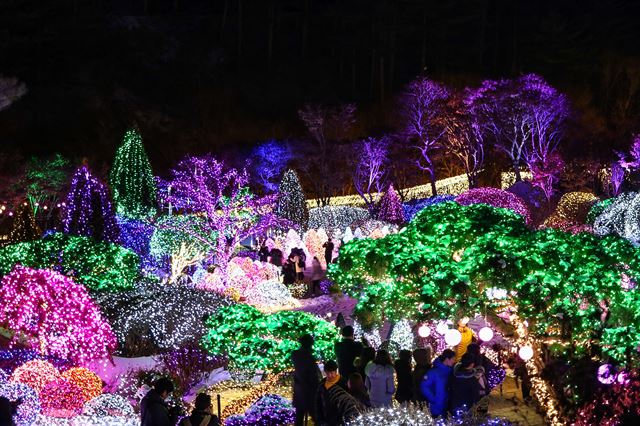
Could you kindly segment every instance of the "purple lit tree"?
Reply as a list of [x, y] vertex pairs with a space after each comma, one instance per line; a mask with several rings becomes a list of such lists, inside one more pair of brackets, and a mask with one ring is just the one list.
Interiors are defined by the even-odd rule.
[[[450, 99], [447, 107], [447, 111], [445, 119], [446, 138], [444, 140], [444, 147], [448, 153], [452, 154], [463, 167], [468, 179], [469, 187], [474, 189], [478, 184], [478, 176], [484, 164], [484, 134], [479, 121], [479, 117], [467, 108], [463, 97], [458, 94]], [[468, 89], [464, 92], [469, 96], [475, 95], [472, 89]]]
[[547, 157], [554, 153], [561, 138], [565, 120], [569, 114], [569, 105], [566, 97], [548, 84], [540, 77], [534, 74], [528, 74], [516, 79], [495, 81], [486, 79], [480, 87], [467, 95], [467, 104], [471, 112], [478, 117], [483, 130], [493, 135], [495, 145], [509, 157], [516, 176], [516, 182], [521, 180], [520, 170], [523, 163], [530, 165], [534, 162], [550, 163]]
[[265, 193], [272, 193], [277, 192], [279, 181], [289, 162], [293, 156], [291, 150], [287, 144], [283, 142], [275, 140], [269, 140], [258, 145], [251, 153], [251, 161], [256, 180]]
[[[202, 215], [205, 219], [203, 225], [205, 233], [188, 227], [178, 230], [186, 233], [210, 248], [209, 256], [214, 255], [216, 264], [221, 268], [222, 276], [226, 278], [226, 270], [235, 248], [241, 241], [253, 236], [261, 234], [271, 227], [288, 225], [285, 221], [276, 217], [273, 211], [277, 196], [273, 195], [257, 197], [248, 190], [249, 177], [246, 171], [225, 167], [223, 163], [210, 155], [198, 157], [189, 156], [184, 159], [172, 170], [170, 179], [163, 185], [171, 189], [171, 193], [165, 197], [178, 209], [184, 212]], [[217, 235], [215, 239], [206, 238], [206, 235]]]
[[388, 159], [388, 153], [389, 143], [387, 137], [376, 138], [370, 137], [353, 145], [353, 153], [352, 178], [355, 189], [364, 202], [371, 216], [375, 218], [375, 213], [377, 206], [377, 201], [374, 193], [381, 193], [384, 188], [386, 173], [384, 168]]
[[71, 185], [66, 201], [66, 210], [63, 222], [63, 228], [65, 233], [73, 235], [89, 236], [99, 240], [110, 242], [118, 242], [119, 230], [114, 212], [106, 187], [95, 177], [91, 173], [87, 167], [83, 165], [75, 173], [72, 178]]
[[396, 224], [400, 224], [405, 222], [405, 220], [402, 202], [398, 194], [395, 190], [392, 183], [390, 184], [387, 190], [381, 199], [380, 202], [378, 214], [378, 219], [384, 221]]
[[610, 179], [611, 189], [612, 194], [611, 195], [615, 196], [619, 195], [622, 184], [624, 180], [624, 174], [625, 172], [623, 167], [617, 162], [613, 162], [611, 166], [611, 175]]
[[433, 159], [434, 152], [441, 147], [441, 140], [445, 134], [445, 127], [442, 120], [445, 107], [450, 95], [449, 90], [443, 85], [423, 77], [415, 80], [409, 84], [401, 98], [401, 109], [404, 122], [403, 135], [412, 141], [420, 156], [416, 163], [419, 169], [427, 172], [431, 183], [432, 195], [436, 195], [436, 169]]
[[532, 174], [532, 181], [531, 183], [541, 189], [548, 201], [550, 201], [555, 191], [554, 186], [558, 181], [561, 173], [564, 168], [564, 162], [558, 153], [553, 153], [542, 158], [535, 158], [529, 162], [529, 167]]

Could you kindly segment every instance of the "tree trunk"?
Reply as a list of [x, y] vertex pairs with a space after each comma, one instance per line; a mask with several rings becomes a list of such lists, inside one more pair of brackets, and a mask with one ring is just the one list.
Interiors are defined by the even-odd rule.
[[429, 173], [430, 177], [431, 188], [432, 192], [432, 196], [436, 196], [437, 194], [436, 184], [435, 171], [431, 170]]
[[514, 161], [513, 165], [515, 176], [515, 181], [518, 182], [522, 181], [521, 175], [520, 172], [520, 168], [519, 163], [515, 162]]

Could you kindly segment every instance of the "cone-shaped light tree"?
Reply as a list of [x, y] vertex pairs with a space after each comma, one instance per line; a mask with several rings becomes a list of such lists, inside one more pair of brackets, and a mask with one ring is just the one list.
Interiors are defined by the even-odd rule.
[[279, 188], [280, 196], [277, 203], [276, 214], [281, 217], [288, 220], [297, 225], [301, 230], [305, 230], [308, 224], [309, 214], [305, 195], [297, 175], [292, 169], [288, 169], [283, 176]]
[[13, 243], [32, 241], [38, 239], [41, 235], [41, 231], [36, 224], [33, 211], [27, 203], [23, 203], [17, 210], [12, 226], [9, 239]]
[[403, 223], [405, 221], [401, 199], [393, 187], [393, 184], [390, 184], [386, 192], [381, 199], [380, 202], [378, 214], [378, 219], [384, 221], [399, 224]]
[[110, 174], [109, 181], [113, 196], [114, 203], [118, 214], [130, 218], [141, 218], [154, 214], [156, 207], [156, 186], [150, 163], [143, 146], [141, 136], [137, 130], [129, 130], [125, 133], [122, 145], [118, 148]]
[[63, 222], [65, 233], [73, 235], [89, 236], [99, 240], [110, 242], [116, 242], [119, 234], [115, 214], [110, 201], [106, 187], [92, 174], [86, 166], [81, 166], [72, 177], [71, 187], [66, 202], [66, 215]]

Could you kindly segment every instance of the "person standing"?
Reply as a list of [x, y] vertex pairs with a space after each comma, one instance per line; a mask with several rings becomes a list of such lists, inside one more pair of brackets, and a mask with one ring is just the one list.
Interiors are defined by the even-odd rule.
[[466, 353], [468, 345], [472, 343], [475, 336], [472, 330], [468, 327], [469, 317], [462, 317], [458, 322], [458, 330], [461, 334], [461, 339], [460, 343], [456, 347], [456, 362], [459, 362], [464, 354]]
[[368, 390], [372, 408], [382, 407], [390, 407], [395, 390], [394, 375], [394, 370], [389, 353], [385, 350], [377, 350], [375, 359], [367, 365], [365, 369], [366, 377], [365, 383]]
[[194, 404], [194, 408], [190, 416], [186, 417], [180, 422], [180, 426], [221, 426], [217, 416], [212, 414], [213, 409], [211, 400], [211, 396], [205, 393], [199, 393], [196, 397]]
[[342, 341], [336, 343], [334, 347], [340, 373], [344, 377], [349, 377], [351, 373], [356, 372], [356, 368], [354, 364], [355, 359], [361, 355], [363, 348], [362, 343], [354, 341], [354, 330], [352, 326], [346, 326], [341, 329]]
[[434, 363], [434, 366], [428, 371], [423, 380], [420, 387], [422, 393], [429, 404], [430, 410], [433, 417], [446, 416], [449, 402], [449, 390], [454, 364], [455, 366], [455, 352], [450, 349], [446, 349]]
[[170, 418], [168, 407], [165, 401], [168, 396], [173, 392], [174, 386], [170, 379], [162, 377], [155, 382], [152, 389], [150, 389], [141, 402], [141, 426], [171, 426], [175, 425], [175, 420]]
[[333, 256], [334, 244], [330, 236], [327, 241], [323, 244], [323, 248], [325, 249], [325, 258], [326, 264], [328, 269], [330, 263], [331, 263]]
[[293, 395], [292, 404], [296, 411], [296, 416], [295, 425], [300, 426], [304, 424], [304, 418], [306, 414], [315, 419], [315, 408], [316, 394], [321, 377], [321, 373], [313, 356], [313, 337], [309, 334], [304, 334], [298, 340], [302, 348], [293, 351], [291, 357], [294, 368], [293, 379]]
[[[321, 265], [317, 257], [313, 256], [312, 267], [311, 283], [312, 283], [311, 289], [311, 293], [314, 297], [317, 294], [322, 296], [322, 291], [320, 287], [320, 283], [324, 275]], [[317, 287], [317, 293], [315, 292]]]
[[451, 395], [450, 404], [451, 412], [455, 414], [460, 411], [466, 412], [470, 410], [476, 402], [480, 401], [480, 384], [474, 366], [474, 355], [470, 353], [465, 353], [462, 357], [460, 362], [455, 365], [453, 375], [451, 386]]
[[269, 255], [270, 251], [268, 247], [266, 246], [264, 242], [263, 242], [260, 247], [258, 254], [259, 260], [262, 262], [267, 262], [268, 260]]
[[365, 369], [369, 362], [374, 360], [376, 352], [374, 348], [369, 346], [364, 346], [360, 356], [355, 359], [354, 364], [357, 372], [359, 372], [364, 379], [366, 376]]
[[[315, 420], [319, 426], [337, 426], [341, 424], [342, 414], [340, 409], [337, 404], [337, 400], [333, 394], [342, 394], [339, 390], [348, 393], [348, 388], [347, 381], [339, 374], [337, 362], [329, 359], [324, 366], [325, 378], [322, 379], [317, 389], [316, 398], [316, 415]], [[334, 387], [341, 388], [337, 391], [330, 392]]]
[[363, 378], [359, 373], [355, 372], [350, 375], [348, 382], [349, 393], [359, 402], [364, 406], [368, 408], [372, 406], [371, 405], [369, 395], [365, 386], [365, 382]]
[[398, 359], [394, 363], [394, 367], [397, 378], [398, 387], [396, 392], [395, 399], [400, 403], [411, 401], [413, 396], [412, 366], [411, 362], [412, 356], [412, 352], [409, 350], [400, 350]]
[[429, 347], [425, 348], [418, 348], [413, 351], [413, 357], [416, 364], [412, 374], [412, 384], [413, 388], [412, 395], [412, 400], [416, 402], [425, 402], [426, 400], [420, 389], [420, 385], [428, 370], [432, 367], [431, 362], [431, 351]]

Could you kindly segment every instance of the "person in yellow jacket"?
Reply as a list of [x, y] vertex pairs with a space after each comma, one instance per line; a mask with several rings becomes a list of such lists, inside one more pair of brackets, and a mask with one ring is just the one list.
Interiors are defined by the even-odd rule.
[[472, 343], [473, 339], [475, 336], [472, 330], [468, 327], [469, 319], [468, 317], [462, 317], [458, 322], [458, 330], [461, 334], [461, 340], [459, 344], [455, 347], [456, 355], [456, 362], [459, 362], [463, 355], [466, 353], [468, 345]]

